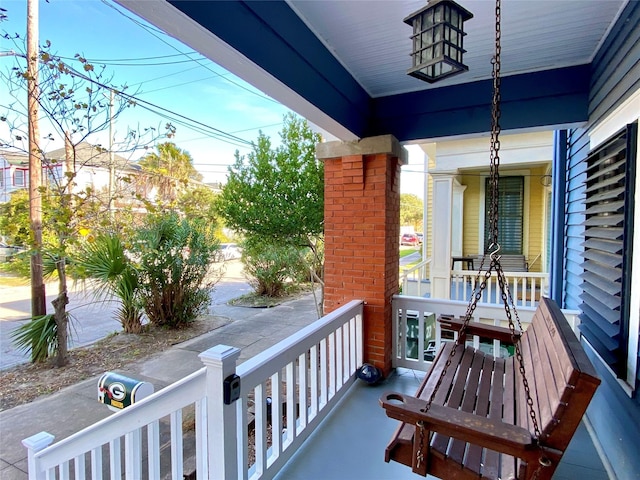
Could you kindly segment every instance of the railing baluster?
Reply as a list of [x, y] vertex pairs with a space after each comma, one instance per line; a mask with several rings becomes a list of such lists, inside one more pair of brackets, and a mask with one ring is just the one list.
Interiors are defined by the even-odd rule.
[[181, 478], [183, 474], [183, 442], [182, 419], [182, 410], [178, 410], [171, 413], [170, 418], [171, 442], [171, 458], [172, 478]]
[[196, 444], [196, 474], [197, 480], [203, 480], [208, 479], [208, 472], [207, 457], [206, 453], [208, 450], [206, 431], [207, 399], [203, 398], [195, 402], [195, 412]]
[[64, 461], [66, 462], [61, 463], [59, 469], [59, 476], [60, 480], [69, 480], [70, 476], [70, 468], [69, 461]]
[[141, 478], [141, 456], [142, 450], [141, 439], [141, 433], [140, 429], [136, 429], [125, 435], [125, 475], [127, 480], [135, 480]]
[[319, 372], [318, 357], [318, 349], [317, 345], [313, 345], [310, 350], [310, 402], [309, 421], [313, 420], [317, 414], [319, 401], [319, 391], [318, 376]]
[[307, 426], [307, 380], [308, 376], [307, 365], [307, 354], [303, 353], [298, 358], [298, 397], [299, 413], [298, 430], [301, 431]]
[[[160, 428], [159, 421], [157, 420], [147, 425], [147, 454], [148, 478], [152, 480], [160, 480], [160, 439], [159, 441], [160, 434], [159, 430]], [[117, 478], [122, 478], [119, 474]]]
[[100, 480], [103, 478], [102, 471], [102, 454], [101, 447], [98, 447], [91, 450], [91, 474], [92, 480]]
[[85, 457], [85, 453], [74, 458], [74, 474], [76, 480], [83, 480], [86, 476], [86, 466]]
[[[120, 438], [115, 438], [117, 439], [112, 439], [109, 443], [109, 455], [110, 477], [113, 480], [121, 480], [122, 476], [121, 469], [121, 445]], [[155, 478], [150, 475], [149, 478]]]
[[331, 400], [337, 391], [337, 384], [336, 373], [338, 369], [337, 367], [336, 354], [336, 335], [333, 331], [329, 336], [329, 384], [328, 399]]
[[320, 399], [319, 403], [320, 408], [327, 404], [329, 395], [328, 394], [328, 389], [329, 377], [331, 369], [330, 365], [328, 363], [328, 343], [326, 337], [320, 341], [320, 369], [321, 367], [320, 376]]
[[290, 362], [286, 368], [286, 389], [287, 391], [286, 396], [287, 400], [286, 427], [286, 439], [284, 449], [285, 449], [292, 443], [296, 436], [296, 425], [297, 421], [296, 408], [296, 391], [295, 362]]
[[266, 470], [266, 456], [267, 444], [266, 440], [267, 418], [265, 406], [266, 404], [266, 397], [265, 393], [266, 387], [266, 383], [262, 383], [255, 387], [254, 392], [255, 403], [254, 408], [254, 420], [255, 452], [255, 471], [256, 475], [261, 476]]
[[271, 406], [272, 438], [272, 456], [274, 461], [279, 458], [282, 451], [282, 414], [281, 387], [280, 372], [276, 372], [271, 378], [272, 398]]
[[343, 341], [342, 328], [340, 328], [335, 332], [336, 338], [336, 386], [338, 390], [343, 384]]

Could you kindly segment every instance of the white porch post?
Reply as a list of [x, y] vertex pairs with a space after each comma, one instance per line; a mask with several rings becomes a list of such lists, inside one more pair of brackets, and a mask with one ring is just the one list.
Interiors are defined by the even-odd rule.
[[451, 284], [451, 241], [453, 206], [453, 191], [455, 174], [449, 173], [432, 173], [433, 183], [433, 189], [432, 242], [432, 259], [431, 270], [432, 298], [438, 298], [449, 299]]
[[206, 389], [206, 398], [207, 406], [206, 410], [207, 440], [208, 478], [214, 480], [232, 479], [238, 478], [237, 431], [237, 415], [236, 404], [225, 405], [223, 399], [223, 380], [236, 372], [236, 363], [241, 351], [237, 348], [224, 345], [216, 345], [198, 356], [207, 368]]
[[23, 440], [22, 441], [23, 446], [27, 448], [28, 452], [28, 468], [29, 480], [37, 480], [47, 478], [46, 473], [40, 471], [36, 463], [35, 454], [47, 447], [53, 442], [54, 436], [46, 432], [41, 432]]

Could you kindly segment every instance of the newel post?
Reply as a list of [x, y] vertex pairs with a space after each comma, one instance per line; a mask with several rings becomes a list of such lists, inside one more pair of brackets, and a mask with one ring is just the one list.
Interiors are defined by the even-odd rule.
[[40, 471], [37, 467], [35, 456], [38, 452], [49, 446], [54, 441], [54, 436], [46, 432], [41, 432], [23, 440], [22, 441], [23, 446], [27, 448], [28, 452], [28, 468], [29, 480], [37, 480], [45, 478], [45, 473]]
[[224, 345], [216, 345], [198, 356], [207, 368], [206, 380], [207, 428], [207, 458], [209, 478], [222, 480], [234, 478], [238, 478], [237, 423], [237, 410], [234, 402], [228, 405], [224, 403], [224, 381], [235, 373], [237, 360], [240, 354], [240, 349]]

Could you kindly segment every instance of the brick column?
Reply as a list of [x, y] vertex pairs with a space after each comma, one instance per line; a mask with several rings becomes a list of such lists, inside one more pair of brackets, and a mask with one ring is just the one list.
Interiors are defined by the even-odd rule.
[[364, 361], [376, 365], [387, 375], [391, 369], [392, 345], [392, 320], [391, 297], [398, 292], [399, 276], [399, 252], [400, 166], [406, 163], [406, 151], [392, 135], [366, 138], [357, 142], [332, 142], [319, 144], [316, 150], [318, 158], [325, 161], [325, 291], [324, 304], [326, 313], [353, 299], [362, 299], [366, 302], [364, 308]]

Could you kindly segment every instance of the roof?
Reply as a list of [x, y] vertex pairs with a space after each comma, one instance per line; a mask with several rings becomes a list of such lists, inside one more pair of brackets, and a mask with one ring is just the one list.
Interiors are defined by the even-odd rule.
[[[100, 145], [93, 145], [87, 142], [80, 142], [75, 148], [76, 163], [79, 163], [84, 166], [104, 167], [108, 168], [111, 164], [109, 151]], [[45, 157], [51, 162], [62, 163], [65, 159], [65, 148], [61, 148], [45, 153]], [[113, 158], [114, 166], [118, 168], [123, 168], [128, 167], [130, 162], [125, 158], [114, 153]]]
[[[406, 75], [410, 65], [411, 29], [402, 19], [425, 6], [425, 0], [365, 0], [351, 1], [295, 0], [206, 2], [177, 0], [116, 1], [274, 98], [343, 141], [390, 133], [402, 142], [442, 138], [447, 136], [478, 134], [489, 130], [491, 91], [491, 62], [495, 38], [495, 3], [490, 1], [457, 0], [474, 15], [465, 25], [465, 62], [469, 71], [431, 85]], [[502, 33], [503, 121], [505, 129], [562, 128], [583, 124], [588, 120], [590, 64], [601, 48], [607, 48], [606, 37], [634, 6], [627, 0], [502, 0]]]

